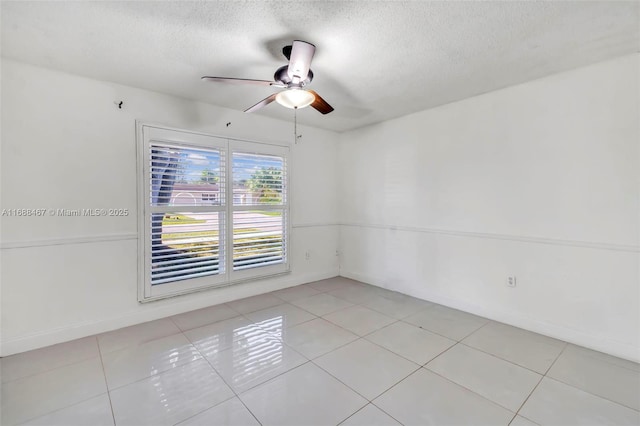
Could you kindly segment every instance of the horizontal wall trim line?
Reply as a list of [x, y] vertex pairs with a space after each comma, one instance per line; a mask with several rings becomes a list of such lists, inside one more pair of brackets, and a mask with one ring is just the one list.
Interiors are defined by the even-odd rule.
[[[516, 241], [541, 244], [548, 244], [631, 252], [640, 252], [640, 246], [595, 242], [558, 239], [505, 234], [485, 233], [444, 229], [361, 223], [352, 222], [348, 223], [303, 223], [291, 225], [293, 229], [319, 227], [342, 226], [389, 230], [393, 231], [414, 232], [438, 234], [467, 237]], [[99, 235], [39, 240], [4, 242], [0, 245], [0, 249], [13, 249], [62, 245], [79, 244], [134, 240], [139, 237], [136, 233]]]
[[[139, 236], [135, 233], [128, 233], [124, 234], [113, 234], [97, 235], [76, 237], [35, 240], [4, 242], [0, 244], [0, 249], [14, 249], [40, 247], [66, 245], [108, 242], [130, 240], [136, 240]], [[322, 227], [339, 226], [339, 223], [322, 223], [304, 223], [291, 225], [293, 229], [303, 228]]]
[[292, 228], [300, 228], [321, 227], [338, 226], [341, 224], [336, 222], [332, 223], [331, 222], [323, 223], [325, 222], [320, 222], [318, 223], [308, 223], [294, 224], [293, 223]]
[[3, 249], [13, 249], [39, 247], [63, 245], [80, 244], [93, 243], [108, 242], [128, 240], [136, 240], [138, 237], [136, 233], [128, 233], [126, 234], [119, 234], [97, 235], [77, 237], [61, 238], [41, 240], [18, 241], [14, 242], [3, 242], [0, 247]]
[[414, 227], [390, 225], [358, 223], [353, 222], [351, 223], [341, 223], [342, 226], [389, 230], [395, 231], [412, 232], [439, 234], [475, 238], [506, 240], [539, 244], [546, 244], [598, 249], [631, 252], [640, 252], [640, 246], [634, 245], [627, 245], [607, 243], [570, 240], [539, 237], [526, 236], [503, 234], [487, 233], [431, 228]]

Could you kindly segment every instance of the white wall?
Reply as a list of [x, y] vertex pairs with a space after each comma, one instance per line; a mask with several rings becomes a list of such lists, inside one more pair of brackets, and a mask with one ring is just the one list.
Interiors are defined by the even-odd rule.
[[[136, 302], [136, 199], [135, 120], [255, 140], [291, 140], [292, 124], [115, 84], [83, 78], [2, 59], [2, 101], [0, 165], [0, 208], [50, 208], [123, 207], [133, 212], [128, 218], [1, 218], [0, 282], [2, 332], [0, 352], [1, 356], [337, 274], [336, 246], [341, 249], [340, 274], [472, 312], [630, 359], [640, 360], [640, 306], [639, 201], [640, 191], [638, 54], [524, 84], [340, 135], [302, 126], [303, 142], [292, 146], [293, 199], [292, 272], [288, 277], [210, 291], [142, 305]], [[517, 288], [506, 287], [506, 275], [517, 275]], [[304, 260], [304, 250], [311, 250], [311, 260]], [[123, 99], [122, 111], [112, 103]]]
[[[292, 273], [285, 277], [209, 291], [142, 305], [137, 302], [136, 156], [135, 120], [245, 139], [287, 142], [293, 139], [293, 123], [247, 114], [116, 84], [88, 79], [2, 59], [1, 208], [128, 208], [132, 213], [127, 217], [1, 217], [1, 307], [2, 333], [0, 354], [5, 355], [301, 283], [338, 275], [337, 243], [338, 239], [336, 192], [337, 133], [301, 126], [302, 140], [291, 147], [292, 179]], [[125, 101], [119, 110], [113, 101]], [[311, 259], [305, 260], [305, 250], [311, 251]]]
[[[549, 77], [342, 134], [339, 149], [340, 171], [341, 275], [379, 285], [633, 360], [640, 361], [639, 197], [640, 193], [639, 120], [639, 55], [632, 55]], [[517, 275], [517, 288], [506, 287], [507, 275]]]

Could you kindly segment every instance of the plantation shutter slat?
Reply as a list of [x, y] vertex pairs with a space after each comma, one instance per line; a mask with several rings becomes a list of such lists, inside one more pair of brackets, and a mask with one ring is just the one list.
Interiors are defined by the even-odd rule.
[[[151, 213], [150, 228], [151, 271], [150, 275], [151, 285], [164, 284], [169, 282], [220, 274], [225, 270], [221, 261], [220, 240], [220, 227], [224, 213], [216, 211], [202, 211], [201, 206], [218, 206], [223, 204], [225, 188], [224, 155], [220, 150], [172, 146], [152, 142], [149, 147], [149, 168], [150, 172], [149, 189], [151, 207], [161, 207], [165, 211]], [[188, 207], [199, 207], [198, 212], [189, 211]]]
[[[286, 224], [286, 165], [285, 158], [281, 156], [242, 152], [232, 152], [233, 199], [233, 270], [243, 270], [285, 262], [286, 252], [285, 240]], [[261, 210], [260, 206], [269, 206], [269, 210]], [[256, 208], [248, 211], [247, 206]]]

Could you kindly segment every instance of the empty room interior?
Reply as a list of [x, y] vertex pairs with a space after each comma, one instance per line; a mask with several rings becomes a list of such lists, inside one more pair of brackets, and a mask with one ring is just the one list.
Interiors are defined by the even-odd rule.
[[640, 3], [635, 1], [86, 1], [26, 1], [1, 1], [0, 290], [0, 423], [5, 426], [210, 425], [640, 425]]

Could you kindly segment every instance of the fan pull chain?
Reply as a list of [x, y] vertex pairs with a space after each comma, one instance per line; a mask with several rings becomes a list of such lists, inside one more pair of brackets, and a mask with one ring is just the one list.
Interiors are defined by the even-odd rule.
[[294, 143], [296, 144], [298, 143], [298, 139], [302, 137], [301, 135], [298, 135], [297, 128], [297, 107], [294, 107]]

